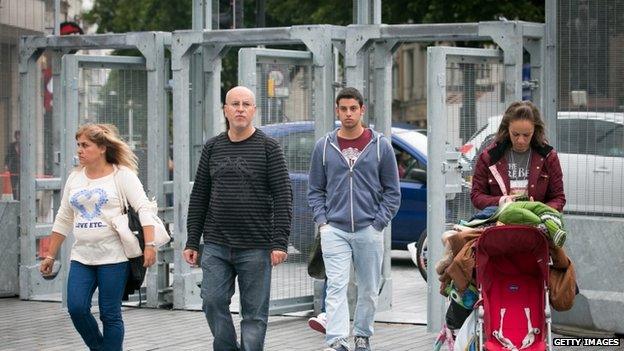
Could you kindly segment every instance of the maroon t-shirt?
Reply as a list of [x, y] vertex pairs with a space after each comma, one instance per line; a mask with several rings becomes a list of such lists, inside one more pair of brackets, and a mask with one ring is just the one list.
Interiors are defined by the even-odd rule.
[[370, 129], [366, 128], [360, 136], [354, 139], [347, 139], [337, 136], [338, 143], [340, 148], [343, 155], [348, 161], [350, 166], [352, 166], [368, 143], [372, 140], [372, 132]]

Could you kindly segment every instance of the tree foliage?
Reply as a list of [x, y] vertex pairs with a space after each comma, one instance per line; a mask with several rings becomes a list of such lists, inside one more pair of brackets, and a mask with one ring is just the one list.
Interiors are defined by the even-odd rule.
[[[539, 0], [387, 0], [382, 2], [382, 22], [389, 24], [422, 23], [448, 23], [496, 20], [502, 17], [512, 20], [517, 19], [527, 21], [544, 22], [544, 2]], [[95, 0], [93, 9], [83, 16], [88, 23], [98, 23], [98, 33], [113, 32], [117, 33], [137, 31], [171, 31], [191, 28], [192, 14], [192, 0]], [[315, 1], [299, 0], [266, 0], [266, 26], [285, 26], [307, 24], [323, 24], [346, 25], [352, 23], [352, 1], [319, 0]], [[255, 1], [246, 0], [245, 5], [245, 27], [255, 27]], [[221, 1], [221, 12], [226, 12], [229, 1]]]
[[86, 22], [93, 24], [98, 23], [97, 33], [106, 33], [110, 32], [117, 33], [143, 31], [171, 31], [191, 28], [192, 6], [192, 0], [95, 0], [93, 8], [83, 16]]
[[[382, 22], [389, 24], [424, 23], [449, 23], [497, 20], [501, 17], [513, 20], [544, 22], [544, 4], [541, 0], [387, 0], [382, 2]], [[93, 9], [83, 16], [88, 23], [98, 23], [98, 33], [118, 33], [140, 31], [170, 31], [188, 29], [192, 28], [192, 0], [95, 0]], [[348, 25], [352, 23], [353, 10], [351, 1], [319, 0], [315, 1], [299, 0], [266, 0], [266, 26], [271, 27], [312, 24]], [[223, 60], [222, 82], [225, 88], [236, 84], [236, 53], [232, 50]], [[255, 27], [255, 1], [245, 0], [244, 27]], [[221, 14], [228, 14], [230, 0], [219, 0]], [[127, 50], [119, 53], [130, 54]]]
[[[512, 20], [517, 19], [527, 21], [544, 22], [544, 2], [540, 0], [394, 0], [382, 1], [382, 22], [389, 24], [424, 23], [449, 23], [497, 20], [502, 17]], [[313, 2], [298, 0], [267, 0], [267, 22], [276, 25], [323, 24], [346, 25], [352, 23], [352, 1], [344, 2], [329, 0], [322, 0]]]

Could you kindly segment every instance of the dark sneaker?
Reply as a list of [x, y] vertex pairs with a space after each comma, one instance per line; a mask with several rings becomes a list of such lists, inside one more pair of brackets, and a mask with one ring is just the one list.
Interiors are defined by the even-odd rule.
[[355, 351], [370, 351], [371, 349], [368, 337], [358, 336], [354, 336]]
[[329, 347], [323, 350], [324, 351], [350, 351], [349, 347], [345, 345], [339, 340], [337, 340]]

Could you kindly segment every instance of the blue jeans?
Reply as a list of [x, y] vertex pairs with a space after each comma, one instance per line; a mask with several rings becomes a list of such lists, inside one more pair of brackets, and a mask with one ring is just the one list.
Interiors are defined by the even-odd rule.
[[[121, 302], [129, 269], [129, 262], [123, 262], [114, 264], [94, 265], [85, 265], [76, 261], [71, 261], [67, 289], [67, 307], [74, 326], [90, 350], [100, 350], [111, 351], [122, 350], [124, 334], [124, 325], [121, 312]], [[100, 319], [103, 325], [103, 333], [100, 332], [97, 322], [91, 313], [91, 301], [96, 288], [98, 288], [98, 303], [100, 314]]]
[[[205, 243], [201, 261], [203, 275], [201, 294], [203, 301], [203, 310], [214, 338], [213, 351], [256, 351], [263, 350], [268, 320], [271, 278], [271, 272], [270, 249], [238, 249], [212, 243]], [[241, 342], [239, 346], [229, 307], [235, 290], [235, 279], [238, 275], [241, 312]]]
[[371, 226], [364, 228], [353, 233], [343, 231], [329, 225], [321, 228], [321, 243], [327, 278], [326, 300], [325, 298], [327, 323], [326, 332], [326, 341], [329, 346], [339, 340], [344, 344], [349, 335], [349, 310], [347, 296], [351, 260], [353, 260], [357, 289], [357, 300], [354, 317], [354, 335], [368, 337], [372, 336], [374, 319], [379, 291], [384, 250], [383, 233], [376, 230]]

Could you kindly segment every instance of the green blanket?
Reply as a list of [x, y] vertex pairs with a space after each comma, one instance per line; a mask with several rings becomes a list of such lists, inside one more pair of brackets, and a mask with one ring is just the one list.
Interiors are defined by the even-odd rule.
[[462, 224], [467, 226], [474, 227], [487, 223], [497, 221], [506, 224], [513, 224], [543, 226], [546, 228], [549, 239], [558, 247], [562, 247], [566, 239], [567, 233], [564, 228], [561, 214], [556, 210], [540, 202], [534, 201], [517, 201], [508, 203], [499, 208], [490, 218], [482, 220], [474, 220]]

